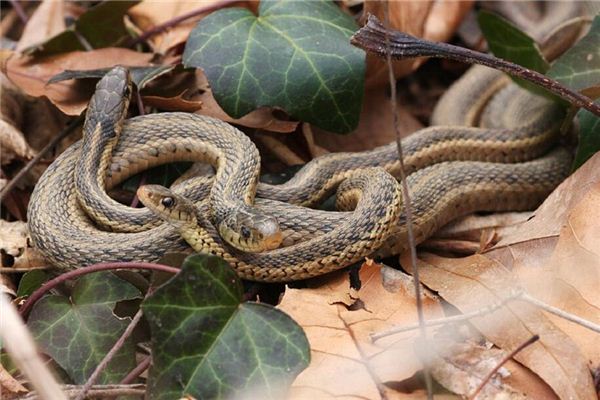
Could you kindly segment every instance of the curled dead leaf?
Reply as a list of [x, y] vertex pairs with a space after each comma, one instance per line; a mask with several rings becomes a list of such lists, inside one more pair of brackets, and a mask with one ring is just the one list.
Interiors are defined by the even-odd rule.
[[28, 243], [28, 236], [27, 223], [20, 221], [8, 222], [4, 220], [0, 220], [0, 252], [2, 260], [2, 267], [10, 267], [22, 269], [37, 268], [45, 265], [45, 261], [42, 256], [30, 247]]
[[16, 157], [24, 159], [30, 159], [35, 156], [36, 152], [29, 146], [24, 137], [22, 132], [21, 132], [12, 125], [5, 121], [0, 119], [0, 156], [1, 164], [4, 165], [9, 163]]

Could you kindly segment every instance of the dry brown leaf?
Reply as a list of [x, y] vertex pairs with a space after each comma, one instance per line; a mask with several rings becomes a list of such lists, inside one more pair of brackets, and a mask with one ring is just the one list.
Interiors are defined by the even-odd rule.
[[[505, 350], [512, 350], [537, 333], [541, 339], [515, 356], [517, 360], [541, 377], [555, 392], [562, 399], [595, 399], [595, 392], [587, 360], [573, 340], [559, 329], [537, 308], [521, 301], [512, 301], [495, 311], [470, 320], [473, 325], [490, 341]], [[484, 256], [479, 255], [458, 259], [444, 258], [424, 253], [419, 261], [419, 270], [421, 282], [437, 292], [447, 301], [464, 313], [477, 311], [484, 307], [496, 304], [510, 296], [512, 290], [516, 290], [520, 287], [515, 275], [499, 263]], [[410, 265], [406, 261], [402, 265]]]
[[[214, 5], [218, 6], [223, 3], [223, 0], [179, 0], [170, 2], [156, 1], [144, 1], [128, 10], [128, 14], [135, 25], [143, 31], [149, 30], [159, 25], [182, 15], [203, 8], [207, 8]], [[186, 41], [191, 31], [199, 21], [213, 11], [209, 11], [181, 22], [160, 33], [154, 35], [149, 38], [148, 42], [156, 53], [163, 54], [173, 47]], [[239, 1], [241, 2], [230, 3], [229, 7], [250, 7], [251, 2]]]
[[[570, 178], [548, 200], [540, 209], [538, 215], [541, 221], [548, 220], [552, 214], [557, 215], [557, 220], [547, 224], [545, 233], [540, 222], [531, 221], [526, 224], [535, 224], [538, 237], [522, 241], [520, 232], [516, 232], [513, 236], [519, 238], [518, 243], [506, 245], [487, 254], [512, 267], [522, 283], [533, 296], [566, 312], [573, 314], [600, 325], [600, 247], [600, 182], [590, 187], [589, 182], [595, 176], [599, 157], [594, 157]], [[549, 316], [555, 324], [571, 337], [582, 351], [589, 362], [594, 367], [600, 365], [600, 335], [554, 316]], [[560, 196], [560, 192], [566, 190], [570, 197]], [[560, 222], [561, 228], [557, 236], [556, 229]], [[505, 242], [510, 242], [513, 237], [507, 237]]]
[[24, 159], [30, 159], [35, 156], [36, 153], [28, 144], [20, 131], [12, 125], [0, 118], [0, 156], [1, 164], [4, 165], [9, 163], [16, 157]]
[[77, 51], [36, 59], [26, 56], [12, 56], [3, 66], [3, 71], [13, 83], [30, 96], [38, 97], [45, 96], [62, 111], [69, 115], [79, 115], [85, 108], [95, 86], [87, 82], [71, 81], [63, 81], [48, 85], [47, 81], [53, 76], [67, 69], [80, 70], [107, 68], [124, 63], [128, 66], [149, 66], [152, 54], [138, 52], [122, 48], [105, 48], [86, 52], [82, 51]]
[[[391, 28], [419, 37], [432, 40], [444, 41], [451, 37], [466, 14], [472, 6], [473, 1], [458, 2], [450, 0], [441, 0], [436, 2], [428, 1], [414, 0], [412, 1], [401, 1], [389, 2], [389, 20]], [[389, 84], [387, 65], [383, 59], [369, 53], [367, 60], [366, 87], [369, 88]], [[423, 58], [396, 61], [393, 68], [396, 79], [412, 72], [423, 62]], [[388, 2], [368, 1], [364, 3], [364, 15], [373, 14], [384, 22], [384, 7], [388, 6]]]
[[196, 111], [202, 107], [202, 101], [193, 101], [189, 100], [185, 97], [186, 91], [185, 91], [174, 97], [148, 96], [142, 96], [142, 99], [145, 105], [146, 105], [158, 108], [162, 110], [192, 112]]
[[[460, 343], [449, 340], [436, 339], [433, 343], [437, 352], [431, 366], [431, 373], [435, 380], [447, 389], [455, 393], [465, 396], [471, 395], [481, 383], [488, 374], [502, 359], [507, 353], [497, 348], [485, 346], [472, 342]], [[548, 400], [557, 398], [553, 391], [533, 373], [515, 362], [507, 362], [486, 384], [478, 396], [479, 399], [523, 399], [527, 398]]]
[[63, 0], [43, 0], [31, 16], [17, 44], [16, 50], [19, 52], [26, 48], [40, 43], [61, 32], [66, 28], [64, 16], [65, 12], [65, 4]]
[[[358, 126], [356, 130], [346, 135], [341, 135], [324, 131], [314, 126], [311, 127], [314, 134], [314, 140], [317, 145], [333, 152], [344, 151], [363, 151], [393, 142], [397, 139], [393, 125], [393, 118], [389, 96], [384, 88], [375, 88], [366, 91]], [[397, 108], [400, 132], [403, 138], [417, 130], [423, 128], [422, 124], [403, 108], [399, 103]]]
[[527, 267], [540, 267], [546, 265], [556, 245], [560, 231], [567, 222], [571, 211], [600, 180], [600, 154], [596, 154], [558, 187], [534, 213], [532, 218], [522, 225], [513, 234], [505, 236], [487, 255], [498, 260], [508, 268], [519, 267], [522, 259], [527, 259]]
[[[387, 267], [380, 268], [374, 264], [364, 264], [360, 273], [362, 287], [358, 293], [350, 291], [346, 273], [340, 273], [331, 275], [318, 288], [288, 289], [285, 294], [279, 307], [300, 324], [307, 334], [311, 348], [311, 365], [299, 375], [292, 387], [291, 398], [306, 398], [313, 393], [320, 398], [353, 398], [374, 399], [381, 398], [381, 390], [391, 390], [382, 383], [393, 381], [401, 381], [408, 378], [421, 369], [421, 364], [415, 354], [414, 341], [418, 333], [413, 331], [372, 343], [369, 337], [370, 333], [383, 330], [399, 324], [413, 324], [417, 319], [412, 281], [405, 274]], [[428, 295], [424, 300], [424, 310], [429, 319], [442, 316], [440, 302]]]
[[11, 397], [9, 394], [23, 394], [29, 391], [24, 387], [24, 386], [11, 375], [10, 375], [2, 365], [0, 365], [0, 398], [4, 398], [5, 395], [7, 399]]

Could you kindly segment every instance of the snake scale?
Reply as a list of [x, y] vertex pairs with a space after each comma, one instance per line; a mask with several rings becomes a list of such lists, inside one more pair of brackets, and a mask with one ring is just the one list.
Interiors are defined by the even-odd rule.
[[[95, 218], [105, 221], [110, 214], [129, 215], [121, 220], [134, 222], [138, 217], [151, 227], [140, 232], [112, 232], [99, 229], [79, 203], [75, 177], [82, 174], [77, 162], [94, 150], [82, 153], [82, 142], [77, 142], [57, 158], [42, 176], [32, 195], [28, 216], [30, 233], [34, 244], [53, 264], [65, 268], [74, 268], [105, 261], [157, 261], [165, 252], [180, 250], [186, 247], [181, 235], [198, 249], [223, 256], [243, 278], [262, 281], [288, 281], [322, 274], [349, 265], [378, 250], [393, 253], [406, 249], [404, 218], [397, 182], [390, 176], [399, 173], [396, 146], [392, 144], [361, 153], [334, 153], [312, 160], [284, 185], [256, 184], [257, 171], [246, 175], [246, 190], [235, 175], [246, 170], [247, 164], [223, 171], [222, 151], [207, 145], [207, 136], [229, 132], [233, 135], [246, 136], [228, 125], [210, 118], [187, 113], [163, 113], [132, 118], [124, 121], [120, 137], [97, 171], [106, 170], [104, 180], [91, 176], [104, 192], [135, 173], [153, 166], [178, 160], [209, 161], [217, 168], [216, 178], [194, 178], [172, 189], [149, 187], [140, 189], [140, 197], [149, 209], [132, 210], [106, 199], [97, 202], [106, 206]], [[434, 122], [443, 125], [424, 129], [403, 140], [409, 184], [413, 193], [417, 235], [420, 242], [453, 218], [476, 211], [524, 210], [534, 207], [568, 174], [570, 155], [566, 150], [548, 151], [556, 140], [563, 115], [561, 110], [544, 99], [525, 92], [506, 82], [498, 72], [474, 66], [441, 99], [434, 113]], [[222, 223], [232, 216], [227, 214], [240, 209], [247, 213], [277, 220], [284, 247], [260, 253], [241, 252], [224, 243], [218, 232]], [[317, 204], [339, 187], [338, 196], [357, 206], [353, 212], [326, 212], [303, 207]], [[236, 159], [244, 159], [244, 154], [229, 144], [221, 144]], [[215, 199], [221, 199], [226, 211], [215, 212]], [[247, 154], [256, 161], [258, 154], [250, 149]], [[254, 189], [258, 195], [255, 206], [251, 206]], [[158, 217], [167, 220], [168, 224], [155, 224]], [[478, 122], [480, 127], [456, 126]], [[248, 139], [235, 138], [235, 144]], [[233, 223], [228, 228], [241, 229]]]

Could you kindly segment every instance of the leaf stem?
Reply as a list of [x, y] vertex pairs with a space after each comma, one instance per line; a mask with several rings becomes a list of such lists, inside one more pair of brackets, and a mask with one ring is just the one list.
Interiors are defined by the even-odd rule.
[[536, 342], [540, 338], [539, 335], [535, 334], [512, 351], [503, 358], [488, 374], [469, 398], [469, 400], [474, 400], [479, 393], [492, 377], [506, 362], [512, 358], [518, 353], [528, 346]]
[[126, 341], [131, 335], [134, 329], [142, 318], [143, 314], [142, 310], [140, 308], [134, 316], [122, 334], [98, 365], [85, 383], [77, 397], [76, 400], [84, 400], [87, 394], [98, 378], [100, 374], [114, 357], [118, 351], [122, 348]]
[[120, 383], [124, 385], [126, 384], [130, 384], [143, 372], [150, 366], [152, 358], [149, 354], [133, 369], [127, 375]]
[[19, 309], [20, 314], [25, 318], [34, 304], [47, 292], [58, 285], [70, 279], [73, 279], [91, 273], [108, 270], [131, 269], [142, 269], [159, 271], [176, 274], [181, 270], [171, 266], [159, 264], [142, 262], [113, 262], [111, 263], [104, 263], [94, 264], [83, 268], [79, 268], [65, 273], [45, 283], [32, 294]]
[[[415, 37], [402, 32], [386, 29], [374, 15], [369, 15], [367, 24], [351, 37], [351, 44], [382, 57], [390, 56], [397, 59], [403, 58], [430, 57], [445, 58], [471, 64], [479, 64], [496, 69], [531, 82], [540, 86], [562, 98], [576, 106], [584, 108], [600, 117], [600, 105], [594, 104], [593, 100], [586, 96], [571, 90], [560, 83], [540, 73], [491, 55], [444, 43], [433, 42]], [[386, 35], [390, 36], [391, 46], [388, 52], [386, 46]]]
[[10, 3], [19, 18], [22, 22], [22, 23], [26, 25], [28, 23], [29, 19], [29, 18], [23, 7], [18, 0], [9, 0]]

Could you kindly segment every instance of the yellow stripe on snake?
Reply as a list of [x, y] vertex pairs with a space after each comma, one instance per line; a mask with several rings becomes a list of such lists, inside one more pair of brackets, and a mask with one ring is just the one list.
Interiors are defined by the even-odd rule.
[[[361, 153], [334, 153], [312, 160], [284, 185], [257, 184], [260, 162], [258, 153], [246, 135], [221, 121], [193, 114], [164, 112], [124, 120], [122, 129], [116, 129], [127, 111], [119, 111], [128, 96], [127, 71], [116, 67], [100, 81], [87, 113], [83, 139], [62, 153], [42, 176], [32, 195], [28, 216], [30, 233], [34, 244], [53, 264], [63, 268], [75, 268], [106, 261], [157, 261], [165, 252], [185, 249], [184, 237], [196, 250], [223, 256], [243, 278], [260, 281], [289, 281], [319, 275], [348, 266], [375, 252], [396, 253], [406, 249], [406, 231], [398, 184], [394, 178], [399, 172], [395, 143]], [[561, 109], [544, 99], [518, 89], [497, 72], [475, 66], [447, 91], [434, 112], [433, 123], [441, 125], [420, 130], [403, 141], [408, 179], [412, 194], [418, 242], [423, 240], [452, 219], [477, 211], [527, 210], [536, 206], [567, 176], [571, 155], [563, 149], [548, 152], [556, 141], [563, 116]], [[104, 193], [128, 177], [155, 165], [184, 160], [209, 162], [217, 169], [215, 178], [193, 178], [172, 189], [144, 187], [137, 191], [148, 209], [133, 209], [115, 202]], [[355, 211], [326, 212], [303, 207], [317, 204], [338, 188], [338, 203], [348, 207], [356, 206]], [[253, 251], [272, 248], [282, 243], [283, 247], [258, 253], [241, 252], [224, 243], [223, 238], [236, 247]], [[90, 218], [86, 210], [102, 225], [131, 232], [102, 231]], [[478, 123], [480, 127], [456, 126]]]

